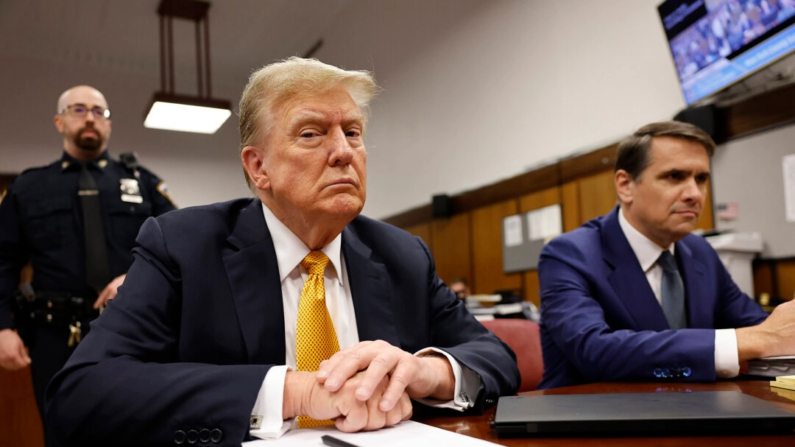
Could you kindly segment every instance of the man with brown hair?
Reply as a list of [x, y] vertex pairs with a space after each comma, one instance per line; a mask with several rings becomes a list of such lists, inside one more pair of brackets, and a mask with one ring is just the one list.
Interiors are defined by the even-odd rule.
[[460, 411], [480, 411], [518, 388], [519, 374], [512, 351], [476, 321], [436, 275], [431, 253], [420, 239], [394, 227], [359, 215], [366, 197], [365, 110], [376, 89], [370, 73], [343, 70], [314, 60], [291, 58], [254, 72], [240, 102], [241, 162], [255, 197], [168, 213], [143, 225], [125, 286], [48, 389], [47, 416], [65, 445], [154, 445], [208, 442], [236, 445], [252, 437], [277, 437], [288, 428], [334, 423], [342, 431], [372, 430], [396, 424], [412, 415], [411, 399]]
[[642, 127], [619, 144], [614, 181], [620, 204], [609, 214], [590, 221], [578, 229], [554, 239], [543, 249], [539, 264], [541, 304], [541, 332], [545, 371], [539, 388], [549, 388], [593, 382], [648, 380], [706, 381], [737, 376], [740, 362], [759, 357], [795, 354], [795, 302], [781, 305], [769, 316], [752, 300], [738, 289], [714, 251], [703, 238], [691, 234], [703, 209], [715, 144], [707, 134], [693, 125], [677, 122], [661, 122]]

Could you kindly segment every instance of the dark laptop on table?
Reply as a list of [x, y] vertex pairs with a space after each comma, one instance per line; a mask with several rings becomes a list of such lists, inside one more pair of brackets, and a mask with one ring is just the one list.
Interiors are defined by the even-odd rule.
[[795, 411], [739, 392], [721, 391], [717, 392], [691, 392], [555, 395], [501, 397], [492, 424], [500, 436], [512, 437], [523, 436], [581, 435], [592, 434], [617, 435], [704, 434], [792, 432], [795, 428]]

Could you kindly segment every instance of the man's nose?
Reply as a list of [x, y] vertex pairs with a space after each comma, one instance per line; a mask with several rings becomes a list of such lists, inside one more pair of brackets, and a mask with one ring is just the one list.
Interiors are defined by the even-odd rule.
[[695, 178], [692, 178], [687, 181], [681, 198], [685, 201], [700, 201], [703, 197], [702, 185], [697, 182]]
[[330, 165], [333, 166], [349, 164], [353, 158], [353, 149], [344, 132], [340, 127], [330, 132], [328, 136], [328, 140], [330, 147]]

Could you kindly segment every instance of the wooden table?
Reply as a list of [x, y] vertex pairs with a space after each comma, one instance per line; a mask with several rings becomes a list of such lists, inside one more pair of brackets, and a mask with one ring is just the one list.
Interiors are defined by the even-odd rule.
[[[508, 446], [567, 446], [571, 445], [584, 446], [714, 446], [727, 447], [736, 446], [751, 447], [784, 446], [790, 447], [795, 446], [795, 435], [724, 436], [617, 437], [535, 438], [500, 438], [489, 428], [489, 423], [493, 418], [495, 409], [491, 408], [482, 416], [438, 417], [417, 416], [415, 420], [447, 430]], [[601, 383], [530, 392], [521, 395], [583, 394], [671, 392], [728, 391], [738, 391], [795, 410], [795, 401], [781, 397], [771, 390], [768, 380], [738, 380], [713, 383]]]

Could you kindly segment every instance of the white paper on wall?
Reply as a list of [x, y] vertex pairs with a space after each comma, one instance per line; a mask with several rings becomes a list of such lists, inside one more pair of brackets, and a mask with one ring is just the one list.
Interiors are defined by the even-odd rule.
[[527, 213], [528, 231], [530, 240], [544, 240], [552, 238], [562, 233], [562, 229], [561, 208], [559, 204], [549, 206], [531, 211]]
[[521, 245], [523, 242], [522, 230], [521, 215], [516, 215], [512, 216], [506, 217], [503, 220], [503, 242], [505, 247], [512, 247]]

